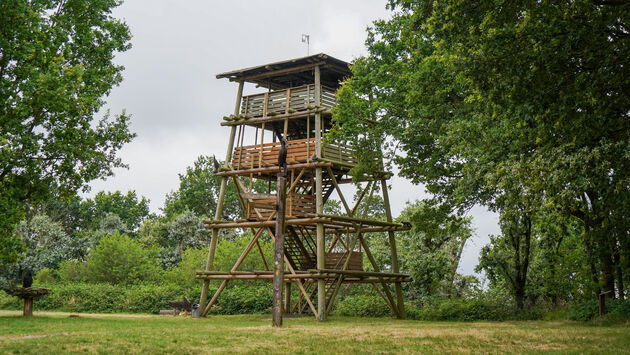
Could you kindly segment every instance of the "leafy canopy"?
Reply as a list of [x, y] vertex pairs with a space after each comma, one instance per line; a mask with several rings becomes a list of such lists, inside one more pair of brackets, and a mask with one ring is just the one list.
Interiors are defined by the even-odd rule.
[[131, 35], [127, 26], [112, 16], [111, 11], [121, 3], [115, 0], [75, 0], [71, 1], [57, 0], [38, 1], [9, 0], [0, 2], [0, 107], [0, 216], [0, 234], [3, 240], [0, 244], [0, 256], [7, 261], [14, 260], [15, 243], [4, 240], [10, 237], [12, 227], [24, 216], [26, 203], [35, 203], [49, 197], [53, 189], [58, 189], [62, 196], [70, 196], [80, 189], [87, 189], [87, 182], [112, 175], [113, 168], [125, 166], [116, 155], [120, 148], [135, 136], [129, 132], [129, 117], [124, 113], [113, 118], [108, 114], [98, 120], [93, 117], [104, 104], [104, 98], [122, 79], [122, 66], [113, 63], [114, 54], [129, 50]]

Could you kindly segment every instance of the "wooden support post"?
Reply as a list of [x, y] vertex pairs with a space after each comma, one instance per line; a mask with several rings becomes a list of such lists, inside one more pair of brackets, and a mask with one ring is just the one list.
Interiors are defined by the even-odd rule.
[[23, 316], [26, 317], [32, 317], [33, 315], [33, 298], [31, 297], [27, 297], [23, 299], [25, 300], [24, 301]]
[[291, 312], [291, 283], [289, 282], [288, 281], [285, 285], [285, 301], [284, 305], [285, 307], [285, 311], [284, 309], [285, 314], [290, 314]]
[[274, 244], [274, 267], [273, 290], [273, 302], [272, 325], [278, 327], [282, 327], [282, 315], [283, 311], [282, 302], [282, 297], [284, 278], [284, 224], [286, 193], [286, 177], [284, 173], [279, 173], [277, 184], [276, 221], [276, 226]]
[[[254, 235], [252, 239], [245, 249], [241, 254], [235, 264], [231, 269], [232, 272], [237, 271], [238, 268], [247, 256], [264, 230], [263, 228], [260, 228]], [[218, 289], [209, 303], [203, 308], [200, 305], [200, 309], [204, 309], [203, 310], [200, 316], [205, 317], [212, 306], [216, 301], [219, 296], [227, 285], [228, 280], [224, 280]]]
[[[219, 229], [213, 229], [211, 238], [205, 270], [209, 271], [213, 269], [214, 258], [219, 234]], [[227, 187], [227, 176], [223, 176], [221, 179], [221, 183], [215, 214], [215, 220], [220, 220], [222, 213], [224, 200]], [[232, 126], [230, 135], [228, 145], [224, 166], [227, 168], [231, 160], [236, 130], [236, 126]], [[204, 309], [208, 294], [209, 280], [204, 280], [199, 304], [201, 309]], [[237, 93], [237, 97], [234, 112], [235, 116], [239, 113], [244, 84], [243, 81], [240, 81]]]
[[[316, 259], [318, 268], [325, 268], [325, 234], [323, 223], [317, 223], [316, 228]], [[323, 321], [326, 319], [326, 289], [325, 280], [321, 279], [317, 281], [318, 299], [318, 320]], [[316, 213], [323, 213], [323, 198], [322, 171], [322, 167], [316, 167]], [[321, 159], [322, 155], [321, 143], [322, 137], [321, 113], [317, 112], [315, 115], [315, 154], [317, 159]], [[319, 65], [314, 67], [314, 97], [316, 106], [320, 106], [321, 79], [320, 70]]]
[[[311, 310], [316, 317], [317, 319], [317, 310], [314, 306], [309, 297], [306, 290], [299, 279], [295, 279], [295, 283], [296, 283], [303, 297], [311, 309]], [[285, 263], [287, 267], [287, 268], [292, 275], [296, 275], [295, 271], [289, 262], [289, 261], [286, 255], [285, 254], [284, 259]], [[274, 234], [268, 226], [267, 230], [269, 234], [272, 239], [272, 241], [275, 241], [275, 237]]]
[[[393, 231], [388, 231], [389, 242], [391, 250], [392, 265], [392, 269], [393, 273], [399, 273], [399, 268], [396, 244], [395, 236]], [[398, 313], [398, 317], [402, 319], [406, 318], [404, 306], [404, 301], [402, 291], [402, 287], [401, 282], [395, 282], [395, 289], [397, 301]], [[385, 206], [386, 215], [387, 221], [391, 223], [393, 221], [389, 199], [388, 190], [387, 184], [385, 179], [381, 180], [382, 193]]]

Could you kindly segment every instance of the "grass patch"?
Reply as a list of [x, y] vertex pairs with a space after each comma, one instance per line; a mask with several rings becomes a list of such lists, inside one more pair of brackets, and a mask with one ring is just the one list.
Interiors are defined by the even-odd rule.
[[16, 311], [0, 311], [0, 347], [3, 353], [50, 353], [73, 352], [108, 353], [114, 352], [131, 353], [209, 353], [213, 352], [266, 353], [395, 353], [411, 352], [430, 353], [474, 352], [495, 353], [544, 351], [592, 353], [626, 353], [630, 351], [629, 323], [606, 326], [595, 326], [571, 321], [555, 322], [536, 321], [490, 322], [429, 322], [375, 318], [332, 317], [328, 322], [319, 323], [308, 317], [285, 320], [285, 328], [272, 329], [269, 315], [214, 316], [204, 319], [164, 316], [112, 314], [82, 314], [78, 317], [69, 317], [69, 313], [43, 312], [30, 319], [20, 317]]

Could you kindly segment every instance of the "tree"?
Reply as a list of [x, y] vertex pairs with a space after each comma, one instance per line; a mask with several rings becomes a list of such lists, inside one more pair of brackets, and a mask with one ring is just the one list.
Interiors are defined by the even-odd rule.
[[[213, 157], [207, 156], [199, 156], [194, 162], [192, 167], [187, 167], [185, 174], [179, 174], [180, 184], [179, 190], [169, 193], [166, 197], [163, 210], [166, 217], [170, 219], [179, 214], [187, 210], [191, 211], [200, 216], [211, 216], [213, 219], [216, 208], [216, 203], [220, 191], [221, 179], [214, 176], [214, 172]], [[229, 183], [227, 189], [224, 202], [223, 215], [229, 219], [238, 218], [242, 209], [240, 203], [234, 184]], [[267, 191], [268, 187], [267, 182], [260, 180], [256, 180], [252, 188], [258, 192]], [[249, 180], [244, 178], [243, 182], [245, 186], [249, 187]]]
[[170, 243], [175, 246], [180, 258], [183, 256], [185, 248], [192, 247], [199, 247], [209, 240], [207, 231], [203, 227], [202, 219], [194, 213], [189, 211], [185, 211], [174, 218], [168, 226], [168, 235], [167, 237]]
[[[201, 216], [214, 216], [215, 210], [220, 188], [220, 178], [214, 177], [214, 171], [213, 158], [209, 156], [199, 156], [195, 161], [191, 167], [187, 167], [185, 174], [179, 174], [180, 185], [178, 190], [167, 194], [163, 209], [164, 213], [168, 218], [172, 218], [176, 215], [185, 211], [189, 210]], [[233, 184], [229, 184], [223, 211], [226, 216], [234, 217], [238, 216], [240, 208], [239, 202]]]
[[131, 190], [124, 194], [120, 191], [110, 192], [101, 191], [95, 195], [93, 199], [89, 198], [81, 202], [78, 213], [81, 219], [79, 224], [84, 229], [90, 229], [95, 230], [101, 228], [103, 221], [108, 215], [113, 214], [119, 218], [129, 233], [134, 234], [139, 227], [143, 219], [149, 215], [149, 200], [142, 196], [139, 199], [135, 191]]
[[114, 284], [136, 284], [148, 281], [154, 281], [159, 279], [160, 268], [157, 263], [157, 249], [145, 246], [127, 236], [115, 233], [102, 238], [98, 245], [93, 250], [85, 264], [87, 280], [93, 282], [106, 282]]
[[[340, 123], [335, 134], [358, 145], [362, 164], [357, 170], [368, 169], [382, 145], [385, 154], [401, 167], [401, 174], [423, 184], [440, 199], [464, 209], [476, 203], [492, 206], [503, 195], [502, 185], [512, 185], [538, 198], [539, 203], [552, 203], [566, 216], [574, 216], [582, 222], [585, 230], [583, 243], [592, 262], [593, 278], [606, 290], [622, 288], [623, 270], [617, 265], [626, 265], [628, 224], [615, 217], [627, 212], [630, 192], [630, 106], [630, 39], [629, 35], [630, 3], [585, 0], [559, 2], [429, 1], [391, 0], [388, 5], [394, 11], [391, 20], [377, 21], [367, 35], [368, 56], [354, 61], [353, 75], [338, 92], [338, 105], [333, 116]], [[500, 208], [518, 208], [501, 204]]]
[[533, 241], [532, 236], [532, 217], [529, 213], [521, 211], [504, 211], [501, 216], [500, 224], [502, 232], [501, 236], [490, 236], [490, 244], [483, 247], [480, 256], [480, 262], [475, 271], [485, 270], [491, 282], [505, 282], [514, 297], [518, 310], [524, 309], [527, 280]]
[[72, 241], [65, 232], [61, 224], [51, 221], [49, 217], [45, 215], [38, 215], [33, 217], [30, 221], [22, 221], [16, 228], [16, 233], [23, 242], [25, 246], [25, 253], [21, 259], [16, 263], [0, 267], [0, 281], [2, 288], [9, 289], [13, 287], [22, 280], [25, 275], [29, 273], [33, 275], [44, 268], [54, 268], [62, 261], [66, 259], [68, 255], [71, 251]]
[[68, 1], [60, 0], [41, 1], [9, 0], [0, 2], [0, 109], [0, 216], [1, 255], [3, 260], [11, 260], [16, 246], [15, 241], [7, 241], [12, 235], [12, 229], [24, 216], [27, 203], [34, 204], [49, 197], [53, 189], [58, 189], [62, 195], [69, 196], [81, 189], [87, 189], [86, 182], [113, 175], [113, 168], [125, 166], [116, 155], [119, 149], [135, 136], [129, 132], [129, 117], [124, 113], [113, 118], [108, 115], [97, 121], [94, 116], [104, 104], [103, 97], [122, 80], [122, 66], [113, 64], [114, 54], [129, 49], [130, 31], [124, 23], [112, 17], [111, 10], [121, 3], [114, 0], [89, 1], [85, 0]]
[[[440, 204], [433, 200], [418, 200], [413, 203], [408, 204], [397, 219], [397, 221], [411, 224], [411, 230], [397, 234], [397, 247], [401, 270], [412, 275], [413, 281], [404, 287], [411, 298], [418, 299], [425, 298], [439, 294], [446, 296], [452, 295], [458, 267], [464, 247], [468, 239], [472, 236], [471, 219], [455, 215], [448, 205]], [[371, 249], [377, 261], [383, 269], [387, 269], [391, 263], [391, 256], [387, 238], [383, 237], [377, 238], [370, 238]]]

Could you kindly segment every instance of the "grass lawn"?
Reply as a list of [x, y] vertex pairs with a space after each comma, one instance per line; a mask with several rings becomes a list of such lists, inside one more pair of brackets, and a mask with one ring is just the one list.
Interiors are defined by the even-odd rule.
[[597, 326], [572, 322], [525, 321], [521, 322], [428, 322], [388, 319], [333, 317], [327, 322], [319, 323], [308, 317], [286, 320], [283, 329], [272, 329], [269, 315], [214, 316], [204, 319], [171, 316], [82, 314], [78, 317], [69, 317], [69, 313], [37, 312], [33, 318], [22, 318], [17, 311], [0, 311], [0, 353], [36, 352], [42, 354], [69, 352], [112, 353], [185, 353], [234, 352], [257, 353], [405, 353], [493, 353], [550, 351], [566, 353], [630, 353], [630, 325]]

